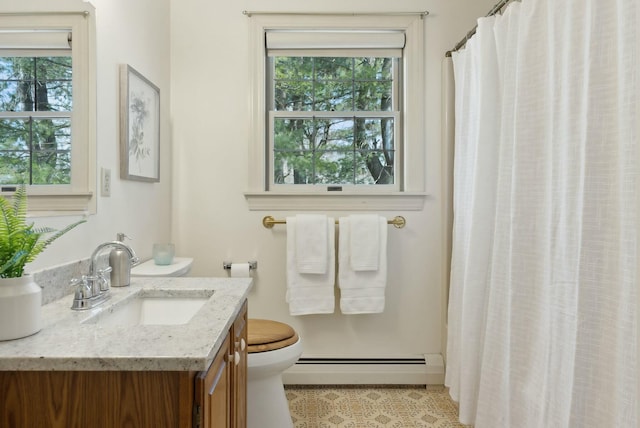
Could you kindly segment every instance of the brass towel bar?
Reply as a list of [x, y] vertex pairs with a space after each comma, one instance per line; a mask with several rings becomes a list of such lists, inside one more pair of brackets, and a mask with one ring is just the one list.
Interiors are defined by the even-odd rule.
[[[279, 224], [286, 224], [286, 220], [277, 220], [270, 216], [265, 216], [262, 221], [263, 226], [266, 228], [273, 228], [274, 225]], [[406, 221], [404, 217], [400, 216], [397, 216], [392, 219], [386, 221], [389, 224], [393, 224], [397, 228], [402, 228], [406, 225]], [[336, 220], [335, 223], [338, 224], [338, 220]]]

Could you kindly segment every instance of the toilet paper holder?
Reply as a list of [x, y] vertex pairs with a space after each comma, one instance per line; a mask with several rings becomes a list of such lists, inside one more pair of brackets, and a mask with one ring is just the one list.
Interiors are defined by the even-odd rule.
[[[250, 261], [246, 263], [250, 264], [249, 265], [249, 269], [252, 270], [257, 270], [257, 261]], [[232, 262], [224, 261], [223, 262], [223, 269], [228, 270], [232, 269], [231, 268]]]

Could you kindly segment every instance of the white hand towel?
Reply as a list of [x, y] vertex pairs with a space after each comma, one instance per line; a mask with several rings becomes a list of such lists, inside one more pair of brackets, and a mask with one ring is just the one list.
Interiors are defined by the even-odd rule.
[[326, 314], [333, 313], [335, 308], [334, 288], [335, 284], [335, 223], [333, 218], [327, 218], [325, 224], [327, 228], [328, 252], [326, 273], [320, 274], [305, 274], [298, 271], [296, 260], [297, 253], [296, 248], [297, 241], [296, 236], [297, 231], [296, 222], [296, 217], [288, 217], [286, 221], [287, 225], [287, 264], [286, 268], [287, 282], [286, 300], [289, 304], [290, 315]]
[[363, 215], [353, 215], [349, 216], [350, 237], [350, 266], [355, 271], [374, 271], [378, 270], [380, 253], [380, 242], [379, 238], [380, 222], [380, 215], [365, 214]]
[[302, 214], [296, 216], [295, 250], [296, 252], [296, 265], [299, 273], [314, 274], [323, 274], [327, 271], [329, 244], [328, 240], [327, 215]]
[[379, 247], [378, 270], [374, 271], [356, 271], [351, 268], [350, 259], [351, 244], [350, 244], [351, 232], [349, 217], [344, 217], [339, 219], [339, 272], [338, 279], [340, 291], [340, 307], [343, 314], [351, 314], [380, 313], [384, 311], [385, 303], [385, 291], [387, 279], [387, 223], [385, 218], [379, 216]]

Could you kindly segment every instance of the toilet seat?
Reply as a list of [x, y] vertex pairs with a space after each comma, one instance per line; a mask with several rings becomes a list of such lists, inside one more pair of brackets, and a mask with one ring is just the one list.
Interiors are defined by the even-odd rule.
[[248, 319], [248, 354], [277, 350], [292, 345], [298, 341], [298, 335], [292, 327], [284, 323], [271, 320], [257, 319]]

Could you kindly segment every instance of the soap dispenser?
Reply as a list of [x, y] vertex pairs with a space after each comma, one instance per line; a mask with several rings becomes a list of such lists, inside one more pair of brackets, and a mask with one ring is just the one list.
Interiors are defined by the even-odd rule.
[[[112, 287], [122, 287], [130, 285], [130, 274], [132, 266], [130, 256], [127, 251], [123, 250], [122, 248], [116, 247], [109, 253], [109, 264], [112, 270], [110, 276]], [[118, 233], [116, 240], [123, 243], [126, 236], [124, 233]]]

